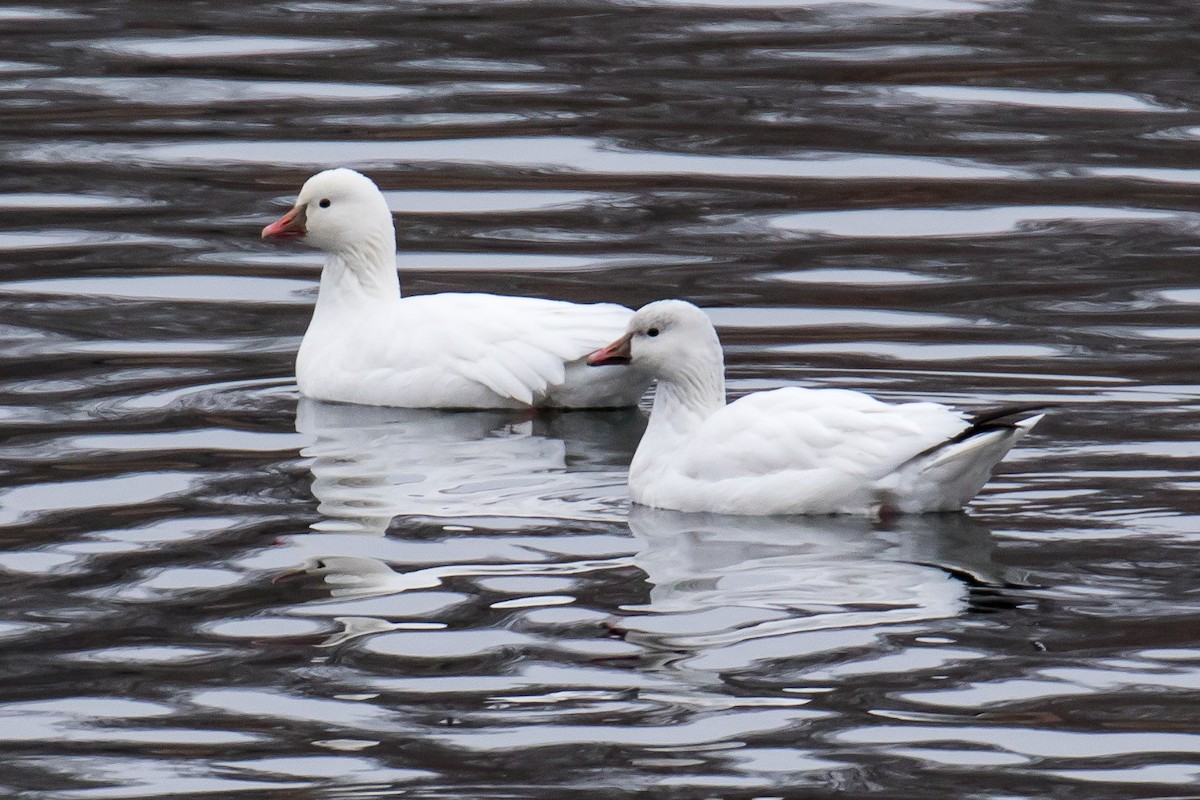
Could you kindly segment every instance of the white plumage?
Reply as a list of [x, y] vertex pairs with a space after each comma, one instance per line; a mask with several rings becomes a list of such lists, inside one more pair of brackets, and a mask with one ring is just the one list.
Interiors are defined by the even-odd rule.
[[617, 367], [602, 376], [584, 367], [584, 356], [623, 331], [633, 311], [615, 304], [580, 304], [540, 299], [468, 293], [451, 293], [401, 298], [395, 262], [395, 233], [387, 202], [371, 180], [349, 169], [334, 169], [316, 174], [305, 183], [291, 212], [262, 230], [263, 239], [299, 239], [328, 253], [312, 320], [297, 355], [296, 374], [301, 393], [317, 399], [396, 407], [489, 408], [532, 406], [569, 407], [616, 407], [636, 404], [650, 379], [627, 367]]
[[997, 462], [1042, 416], [1023, 408], [972, 422], [953, 409], [927, 402], [891, 405], [855, 391], [788, 388], [752, 394], [726, 405], [722, 348], [707, 315], [687, 302], [671, 300], [649, 304], [634, 315], [624, 336], [588, 358], [591, 365], [630, 364], [659, 379], [650, 421], [630, 466], [629, 485], [634, 501], [651, 507], [732, 514], [808, 514], [948, 511], [961, 508], [980, 490]]

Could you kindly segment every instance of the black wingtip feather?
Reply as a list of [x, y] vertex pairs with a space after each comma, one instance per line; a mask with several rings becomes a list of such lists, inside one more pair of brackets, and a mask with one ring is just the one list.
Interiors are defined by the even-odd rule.
[[1021, 422], [1029, 417], [1056, 407], [1056, 404], [1023, 404], [1005, 406], [978, 411], [969, 418], [970, 424], [956, 436], [927, 448], [909, 459], [906, 463], [910, 463], [935, 452], [946, 446], [962, 442], [974, 436], [991, 431], [1015, 428]]
[[971, 426], [956, 438], [961, 439], [982, 431], [1003, 427], [1011, 427], [1033, 415], [1043, 413], [1057, 406], [1055, 404], [1027, 404], [1003, 406], [991, 409], [987, 409], [974, 413], [970, 418]]
[[998, 407], [977, 412], [970, 417], [970, 425], [954, 437], [930, 449], [931, 451], [947, 444], [957, 443], [985, 432], [1015, 427], [1030, 416], [1043, 413], [1057, 406], [1053, 404], [1023, 404]]

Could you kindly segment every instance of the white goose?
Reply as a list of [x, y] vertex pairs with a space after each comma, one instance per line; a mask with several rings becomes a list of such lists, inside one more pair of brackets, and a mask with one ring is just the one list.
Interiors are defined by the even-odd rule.
[[292, 210], [261, 231], [264, 240], [301, 240], [329, 255], [323, 270], [315, 310], [297, 356], [296, 377], [301, 393], [317, 399], [381, 406], [444, 408], [563, 407], [614, 407], [635, 405], [651, 379], [623, 366], [602, 377], [584, 365], [586, 354], [623, 332], [633, 311], [614, 304], [583, 305], [550, 300], [471, 293], [449, 293], [401, 298], [395, 259], [395, 235], [391, 213], [382, 194], [368, 177], [341, 167], [316, 174], [305, 183]]
[[754, 393], [726, 405], [722, 348], [710, 320], [700, 309], [685, 301], [667, 300], [649, 304], [635, 313], [624, 336], [587, 358], [591, 365], [629, 364], [658, 378], [650, 422], [630, 464], [629, 485], [633, 501], [650, 507], [744, 515], [849, 513], [854, 514], [919, 513], [960, 509], [980, 490], [1003, 455], [1042, 418], [1041, 409], [1030, 407], [1003, 409], [968, 419], [955, 410], [929, 402], [890, 405], [858, 392], [837, 389], [817, 390], [792, 387]]

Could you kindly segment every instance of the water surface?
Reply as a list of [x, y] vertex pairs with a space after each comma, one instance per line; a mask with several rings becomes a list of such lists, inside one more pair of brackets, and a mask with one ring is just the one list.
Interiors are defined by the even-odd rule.
[[[1200, 98], [1190, 3], [990, 2], [291, 2], [179, 8], [136, 1], [101, 6], [34, 3], [0, 10], [6, 45], [0, 72], [0, 632], [5, 679], [0, 690], [0, 794], [42, 800], [102, 798], [603, 797], [1170, 798], [1193, 796], [1200, 769], [1200, 606], [1194, 585], [1200, 426], [1196, 365]], [[679, 295], [710, 309], [727, 347], [732, 394], [786, 385], [862, 388], [889, 400], [929, 398], [973, 409], [1010, 401], [1060, 404], [965, 514], [894, 521], [734, 519], [630, 508], [623, 475], [645, 421], [635, 412], [542, 415], [361, 409], [300, 400], [291, 367], [315, 294], [319, 257], [258, 240], [310, 172], [337, 163], [368, 170], [396, 210], [404, 291], [481, 290], [633, 305]]]

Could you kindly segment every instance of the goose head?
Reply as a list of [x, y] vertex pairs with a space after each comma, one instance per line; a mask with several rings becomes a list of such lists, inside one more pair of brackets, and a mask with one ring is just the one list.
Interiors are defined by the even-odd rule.
[[262, 238], [266, 240], [298, 240], [329, 253], [339, 254], [358, 250], [365, 243], [375, 243], [393, 253], [395, 241], [392, 216], [385, 199], [373, 181], [356, 171], [344, 168], [337, 168], [321, 172], [309, 178], [303, 186], [292, 209], [279, 219], [262, 230]]
[[679, 300], [664, 300], [651, 303], [638, 310], [631, 319], [625, 335], [608, 346], [594, 352], [586, 358], [589, 365], [627, 364], [665, 382], [690, 382], [698, 373], [723, 372], [723, 354], [715, 329], [706, 314], [693, 304]]

